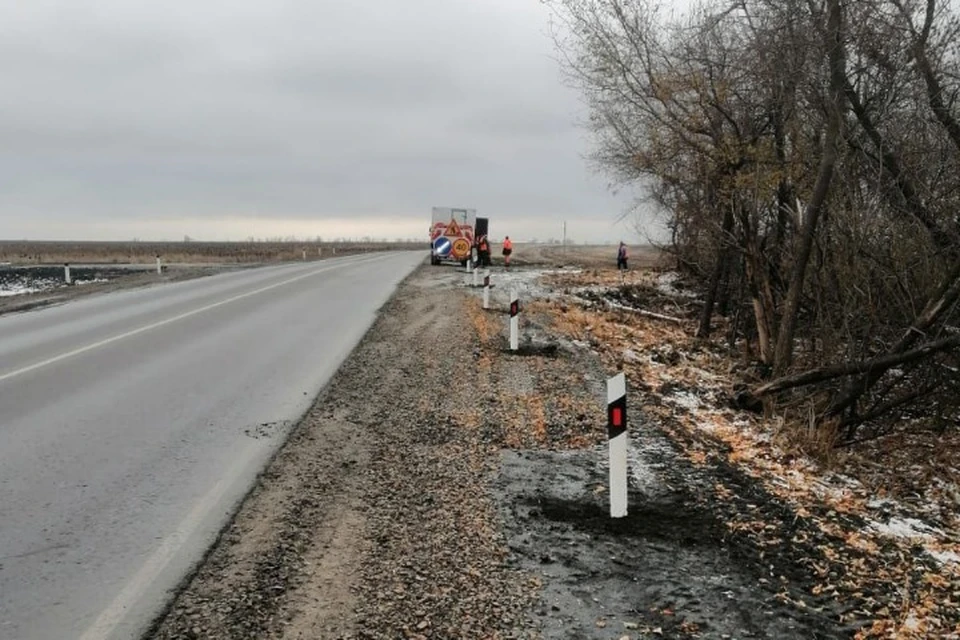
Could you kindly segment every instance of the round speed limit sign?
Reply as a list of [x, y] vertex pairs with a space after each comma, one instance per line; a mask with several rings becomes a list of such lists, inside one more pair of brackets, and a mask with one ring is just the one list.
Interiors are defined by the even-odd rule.
[[452, 248], [452, 255], [455, 259], [462, 260], [467, 259], [470, 254], [470, 244], [465, 238], [459, 238], [454, 241]]

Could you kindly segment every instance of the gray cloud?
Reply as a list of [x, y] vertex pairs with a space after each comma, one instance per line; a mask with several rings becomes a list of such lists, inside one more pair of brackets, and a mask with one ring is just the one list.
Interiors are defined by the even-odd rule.
[[539, 3], [516, 0], [369, 0], [363, 4], [341, 0], [168, 0], [34, 0], [0, 6], [4, 35], [0, 42], [0, 222], [22, 229], [28, 216], [38, 224], [37, 237], [58, 219], [123, 219], [125, 231], [137, 218], [245, 216], [301, 218], [427, 214], [430, 205], [461, 203], [478, 207], [493, 216], [576, 216], [610, 221], [624, 208], [588, 170], [581, 156], [589, 147], [575, 124], [579, 107], [576, 95], [562, 86], [545, 31], [548, 16]]

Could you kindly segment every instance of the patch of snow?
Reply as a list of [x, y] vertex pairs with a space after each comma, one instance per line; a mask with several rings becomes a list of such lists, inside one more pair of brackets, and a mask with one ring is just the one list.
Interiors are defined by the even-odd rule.
[[540, 274], [547, 275], [561, 274], [568, 275], [574, 275], [583, 273], [583, 269], [577, 268], [565, 269], [567, 268], [561, 268], [559, 269], [551, 269], [543, 270]]
[[794, 469], [789, 469], [786, 474], [791, 477], [794, 481], [799, 482], [803, 481], [805, 478], [804, 474], [798, 470]]
[[695, 298], [696, 294], [692, 292], [680, 290], [674, 286], [680, 279], [680, 274], [676, 272], [668, 272], [662, 274], [657, 278], [656, 285], [657, 290], [662, 293], [669, 296], [678, 297]]
[[[495, 301], [499, 304], [509, 300], [510, 292], [516, 290], [522, 306], [524, 300], [549, 299], [560, 297], [561, 295], [539, 281], [541, 276], [546, 272], [542, 269], [520, 269], [506, 270], [494, 268], [490, 270], [491, 292], [491, 304]], [[472, 286], [473, 274], [464, 274], [464, 285]], [[485, 270], [480, 269], [477, 281], [482, 282]], [[482, 286], [475, 289], [478, 295], [482, 295]]]
[[952, 551], [943, 551], [934, 549], [926, 548], [927, 553], [940, 563], [943, 566], [950, 564], [960, 564], [960, 555]]
[[825, 480], [829, 483], [853, 489], [858, 489], [862, 488], [861, 483], [852, 477], [841, 474], [833, 473], [825, 476]]
[[708, 433], [714, 433], [718, 430], [719, 426], [716, 421], [707, 418], [698, 420], [697, 425], [699, 429]]
[[676, 392], [665, 397], [666, 400], [692, 411], [700, 408], [701, 404], [699, 398], [691, 392]]
[[108, 282], [108, 279], [104, 278], [94, 278], [87, 280], [76, 280], [75, 283], [77, 285], [82, 285], [98, 283]]
[[654, 493], [658, 485], [656, 474], [649, 464], [645, 456], [646, 452], [642, 452], [628, 442], [628, 450], [627, 454], [629, 481], [642, 493], [646, 495], [650, 495]]
[[869, 528], [879, 533], [893, 537], [931, 539], [935, 536], [944, 534], [937, 529], [928, 525], [922, 521], [912, 518], [899, 518], [895, 517], [890, 519], [887, 523], [871, 522]]
[[0, 286], [0, 297], [6, 297], [40, 292], [44, 290], [44, 287], [37, 287], [29, 286], [23, 283], [11, 283]]
[[903, 623], [902, 625], [902, 629], [908, 631], [915, 632], [920, 630], [920, 622], [917, 618], [915, 614], [911, 612]]
[[625, 349], [622, 354], [625, 361], [630, 362], [637, 362], [641, 360], [639, 356], [634, 350], [630, 349]]
[[842, 500], [862, 489], [862, 485], [858, 482], [850, 477], [839, 474], [829, 474], [820, 479], [813, 479], [809, 486], [817, 496], [822, 498], [827, 497], [837, 500]]
[[890, 509], [894, 508], [898, 506], [896, 502], [887, 498], [874, 498], [869, 500], [866, 504], [868, 508], [877, 510]]
[[58, 288], [66, 286], [63, 280], [46, 277], [36, 278], [28, 274], [26, 275], [18, 275], [4, 282], [0, 282], [0, 297], [8, 297], [36, 293]]
[[581, 300], [581, 294], [591, 294], [597, 296], [606, 295], [610, 290], [609, 288], [601, 285], [591, 285], [587, 286], [583, 286], [569, 289], [570, 295]]

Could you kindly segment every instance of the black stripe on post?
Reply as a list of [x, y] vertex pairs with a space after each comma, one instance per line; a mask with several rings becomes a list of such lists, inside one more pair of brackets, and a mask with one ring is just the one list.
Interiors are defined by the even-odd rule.
[[519, 312], [519, 300], [515, 300], [510, 303], [510, 318], [517, 316]]
[[625, 433], [627, 427], [626, 402], [626, 395], [623, 395], [612, 402], [608, 403], [608, 439], [613, 439]]

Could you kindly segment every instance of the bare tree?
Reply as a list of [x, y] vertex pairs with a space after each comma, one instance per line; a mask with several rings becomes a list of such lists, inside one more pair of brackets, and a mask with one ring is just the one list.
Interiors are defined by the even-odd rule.
[[677, 265], [702, 281], [705, 299], [697, 334], [708, 339], [717, 309], [753, 318], [749, 327], [735, 321], [730, 340], [752, 344], [768, 378], [754, 387], [754, 396], [774, 400], [784, 394], [805, 393], [818, 408], [821, 422], [840, 423], [848, 441], [860, 425], [918, 410], [919, 399], [956, 385], [956, 342], [950, 333], [960, 297], [960, 137], [955, 103], [960, 92], [959, 25], [946, 4], [930, 0], [742, 0], [704, 3], [679, 20], [666, 18], [646, 0], [548, 0], [558, 19], [558, 42], [569, 76], [587, 98], [596, 145], [594, 160], [620, 182], [641, 184], [669, 214]]

